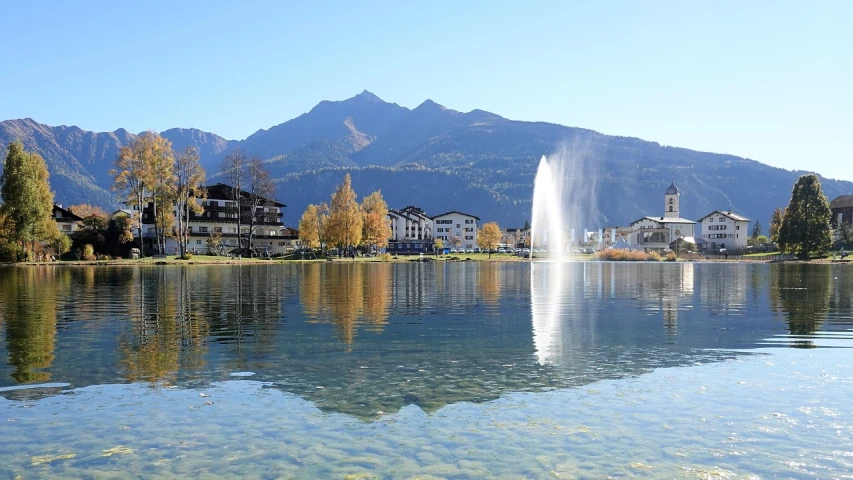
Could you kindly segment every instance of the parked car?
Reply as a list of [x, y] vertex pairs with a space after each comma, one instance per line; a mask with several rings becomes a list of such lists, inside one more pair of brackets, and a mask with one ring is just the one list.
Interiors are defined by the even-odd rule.
[[465, 252], [466, 253], [474, 253], [474, 250], [469, 248], [470, 249], [466, 249]]

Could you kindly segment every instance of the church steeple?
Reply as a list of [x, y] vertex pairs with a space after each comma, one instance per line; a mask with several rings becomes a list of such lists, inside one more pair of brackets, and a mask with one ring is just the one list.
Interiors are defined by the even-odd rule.
[[665, 193], [665, 209], [664, 218], [680, 218], [680, 196], [678, 188], [674, 185], [674, 175], [671, 181], [671, 185], [667, 189]]

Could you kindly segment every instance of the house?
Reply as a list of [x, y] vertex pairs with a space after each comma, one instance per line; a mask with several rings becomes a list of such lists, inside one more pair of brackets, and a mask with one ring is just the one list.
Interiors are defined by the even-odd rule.
[[659, 217], [644, 216], [630, 224], [630, 233], [627, 237], [627, 243], [632, 246], [652, 250], [668, 250], [671, 244], [679, 238], [694, 237], [696, 222], [680, 217], [680, 193], [673, 181], [664, 194], [664, 215]]
[[433, 224], [432, 220], [421, 208], [414, 206], [408, 206], [399, 210], [389, 208], [388, 215], [391, 234], [387, 248], [389, 252], [396, 253], [426, 253], [434, 251]]
[[745, 248], [750, 234], [749, 229], [749, 223], [752, 221], [747, 218], [729, 211], [724, 211], [716, 210], [703, 217], [699, 220], [702, 228], [702, 236], [708, 243], [709, 250], [729, 249], [733, 249], [737, 250]]
[[504, 230], [500, 243], [505, 246], [511, 248], [522, 248], [530, 246], [530, 226], [519, 228], [508, 228]]
[[[204, 210], [200, 213], [190, 212], [188, 222], [189, 243], [187, 247], [191, 253], [208, 253], [208, 240], [217, 234], [220, 239], [220, 247], [215, 253], [223, 254], [238, 247], [237, 217], [238, 213], [236, 198], [240, 198], [239, 214], [241, 222], [239, 235], [244, 241], [248, 239], [251, 219], [254, 218], [253, 244], [256, 249], [265, 254], [285, 254], [292, 250], [294, 242], [282, 222], [284, 204], [272, 199], [262, 198], [253, 213], [249, 194], [243, 191], [236, 197], [234, 189], [228, 185], [221, 183], [204, 187], [207, 191], [207, 198], [198, 202]], [[150, 201], [143, 209], [142, 216], [143, 245], [149, 249], [154, 249], [156, 245], [153, 209], [153, 205]], [[172, 254], [177, 252], [178, 242], [173, 238], [167, 238], [165, 253]], [[174, 224], [173, 231], [177, 228]]]
[[83, 229], [82, 218], [76, 215], [69, 210], [63, 208], [61, 203], [54, 203], [52, 210], [52, 217], [56, 222], [60, 232], [70, 235], [72, 233]]
[[452, 247], [468, 249], [473, 249], [477, 247], [477, 234], [478, 228], [476, 223], [481, 219], [476, 216], [457, 211], [450, 211], [431, 217], [435, 228], [435, 238], [441, 238], [445, 244]]
[[837, 229], [840, 224], [844, 222], [848, 222], [853, 223], [853, 195], [844, 195], [836, 198], [830, 202], [830, 208], [832, 212], [831, 225], [833, 229]]

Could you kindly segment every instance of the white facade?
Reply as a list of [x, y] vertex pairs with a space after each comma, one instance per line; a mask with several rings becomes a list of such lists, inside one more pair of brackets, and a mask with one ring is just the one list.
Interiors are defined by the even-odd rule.
[[[221, 248], [215, 253], [225, 254], [238, 247], [237, 216], [236, 202], [231, 198], [231, 187], [223, 184], [218, 184], [206, 187], [208, 198], [199, 202], [204, 210], [199, 215], [191, 211], [188, 222], [189, 236], [188, 249], [190, 253], [208, 254], [208, 239], [215, 233], [221, 235]], [[253, 245], [257, 251], [270, 255], [289, 253], [301, 243], [294, 239], [294, 231], [284, 227], [281, 220], [285, 205], [273, 200], [266, 200], [266, 205], [256, 207], [255, 217], [256, 221], [253, 231]], [[153, 218], [149, 205], [143, 211], [143, 238], [146, 248], [152, 248], [156, 245]], [[248, 224], [249, 211], [244, 205], [242, 214], [241, 237], [247, 240], [250, 228]], [[178, 250], [178, 241], [173, 238], [166, 238], [166, 254], [176, 254]], [[173, 214], [177, 215], [177, 211], [173, 209]], [[172, 229], [177, 230], [176, 223]]]
[[747, 218], [729, 211], [715, 211], [700, 219], [702, 230], [702, 237], [708, 242], [708, 246], [711, 250], [728, 249], [741, 249], [745, 248], [750, 234], [749, 229], [749, 224], [751, 221]]
[[69, 210], [62, 208], [62, 205], [57, 203], [52, 207], [52, 218], [56, 221], [59, 231], [68, 235], [83, 229], [82, 218], [74, 214]]
[[694, 237], [696, 222], [680, 217], [680, 194], [673, 182], [667, 189], [664, 196], [664, 215], [660, 217], [647, 216], [631, 223], [631, 228], [626, 240], [630, 246], [653, 250], [664, 250], [669, 249], [671, 244], [680, 238]]
[[408, 206], [400, 210], [390, 209], [388, 212], [388, 218], [390, 222], [391, 234], [389, 240], [393, 242], [399, 242], [409, 240], [433, 240], [433, 222], [431, 218], [426, 215], [422, 209], [412, 206]]
[[459, 243], [458, 248], [472, 249], [477, 248], [477, 234], [479, 217], [455, 211], [451, 211], [432, 217], [434, 226], [436, 239], [442, 239], [445, 245], [451, 247], [455, 247], [453, 239], [459, 239]]

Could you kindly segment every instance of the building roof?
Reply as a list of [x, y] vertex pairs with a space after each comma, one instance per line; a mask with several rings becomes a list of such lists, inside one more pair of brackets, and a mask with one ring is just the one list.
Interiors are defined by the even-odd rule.
[[830, 208], [848, 208], [853, 207], [853, 195], [843, 195], [836, 198], [830, 202]]
[[[207, 200], [233, 200], [232, 195], [232, 191], [233, 187], [229, 185], [220, 183], [203, 187], [207, 190]], [[277, 201], [278, 200], [272, 199], [264, 198], [267, 206], [272, 206], [282, 208], [286, 207], [286, 205]], [[251, 195], [244, 190], [240, 192], [242, 197], [247, 198]]]
[[712, 212], [699, 219], [699, 223], [705, 219], [714, 215], [720, 215], [725, 216], [731, 219], [736, 221], [751, 222], [751, 220], [741, 215], [734, 213], [730, 211], [724, 211], [716, 210]]
[[61, 213], [61, 218], [73, 221], [81, 221], [84, 219], [73, 213], [69, 210], [63, 208], [61, 204], [54, 204], [52, 211], [52, 216], [56, 218], [56, 212]]
[[435, 219], [439, 217], [441, 217], [453, 214], [459, 214], [465, 216], [471, 217], [477, 219], [475, 220], [480, 220], [480, 217], [462, 212], [458, 211], [448, 211], [441, 214], [430, 217], [431, 219]]
[[678, 188], [674, 185], [674, 181], [673, 181], [666, 191], [666, 195], [677, 195], [680, 193], [679, 192]]
[[647, 219], [661, 224], [675, 223], [680, 224], [696, 224], [697, 222], [688, 219], [682, 218], [673, 218], [657, 217], [645, 216], [631, 223], [630, 225], [633, 225]]

